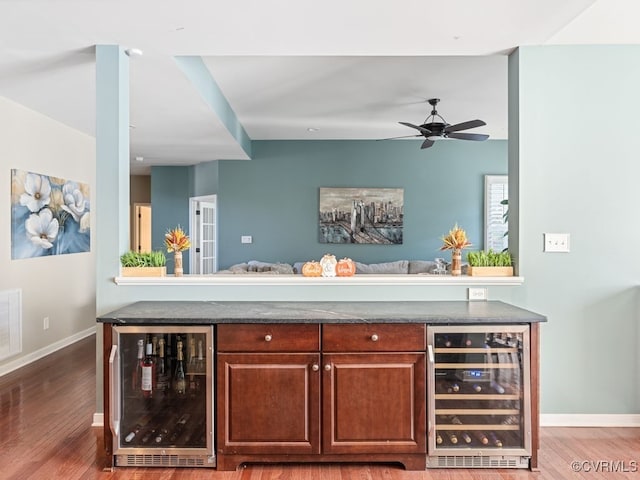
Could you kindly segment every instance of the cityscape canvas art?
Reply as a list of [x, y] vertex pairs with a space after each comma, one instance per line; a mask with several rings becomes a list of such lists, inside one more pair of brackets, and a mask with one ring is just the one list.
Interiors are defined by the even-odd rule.
[[333, 188], [321, 187], [319, 198], [319, 239], [320, 243], [385, 244], [403, 244], [403, 202], [404, 190], [399, 188]]
[[11, 212], [12, 226], [11, 230], [12, 252], [12, 259], [20, 259], [53, 255], [77, 253], [90, 251], [90, 193], [88, 184], [36, 173], [13, 169], [11, 177]]

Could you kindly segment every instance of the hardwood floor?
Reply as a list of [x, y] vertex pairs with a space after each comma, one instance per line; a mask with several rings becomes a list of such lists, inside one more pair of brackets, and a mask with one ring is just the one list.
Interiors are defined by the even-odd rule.
[[[233, 472], [219, 472], [209, 469], [141, 468], [118, 468], [111, 472], [101, 471], [104, 460], [101, 429], [90, 427], [95, 407], [95, 337], [90, 337], [47, 357], [0, 378], [0, 480], [78, 479], [153, 480], [208, 479], [219, 480], [493, 480], [636, 479], [640, 478], [640, 428], [543, 428], [541, 434], [540, 471], [467, 469], [435, 469], [419, 472], [410, 472], [393, 465], [252, 465]], [[572, 462], [579, 462], [580, 472], [572, 472]]]

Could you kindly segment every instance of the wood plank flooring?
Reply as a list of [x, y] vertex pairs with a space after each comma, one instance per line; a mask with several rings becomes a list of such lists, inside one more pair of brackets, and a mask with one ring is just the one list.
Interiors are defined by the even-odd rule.
[[[468, 469], [433, 469], [421, 472], [408, 472], [394, 465], [252, 465], [233, 472], [219, 472], [209, 469], [146, 468], [117, 468], [113, 471], [102, 471], [104, 461], [101, 428], [91, 428], [91, 421], [95, 408], [95, 340], [92, 336], [36, 362], [0, 378], [0, 480], [38, 480], [42, 479], [89, 480], [183, 480], [395, 480], [563, 480], [568, 479], [591, 480], [640, 479], [640, 428], [543, 428], [541, 434], [540, 471]], [[578, 462], [582, 471], [572, 472], [571, 462]]]

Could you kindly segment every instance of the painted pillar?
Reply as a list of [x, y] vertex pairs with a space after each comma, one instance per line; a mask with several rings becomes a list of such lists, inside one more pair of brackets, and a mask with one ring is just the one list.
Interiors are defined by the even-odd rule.
[[[128, 249], [129, 240], [129, 59], [123, 48], [117, 45], [97, 45], [96, 51], [96, 205], [91, 207], [96, 216], [96, 306], [97, 312], [102, 311], [102, 304], [106, 295], [105, 288], [109, 288], [106, 279], [119, 275], [119, 256]], [[96, 412], [103, 412], [102, 383], [102, 356], [98, 354], [96, 361]], [[102, 351], [102, 329], [98, 326], [96, 339], [98, 352]]]

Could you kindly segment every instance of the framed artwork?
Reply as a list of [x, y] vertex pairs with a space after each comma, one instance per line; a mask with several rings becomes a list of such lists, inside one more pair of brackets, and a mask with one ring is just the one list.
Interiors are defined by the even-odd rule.
[[404, 190], [399, 188], [333, 188], [321, 187], [319, 197], [319, 239], [320, 243], [385, 244], [403, 244], [403, 202]]
[[11, 177], [11, 223], [12, 259], [20, 259], [53, 255], [77, 253], [90, 251], [90, 193], [88, 184], [46, 175], [13, 169]]

